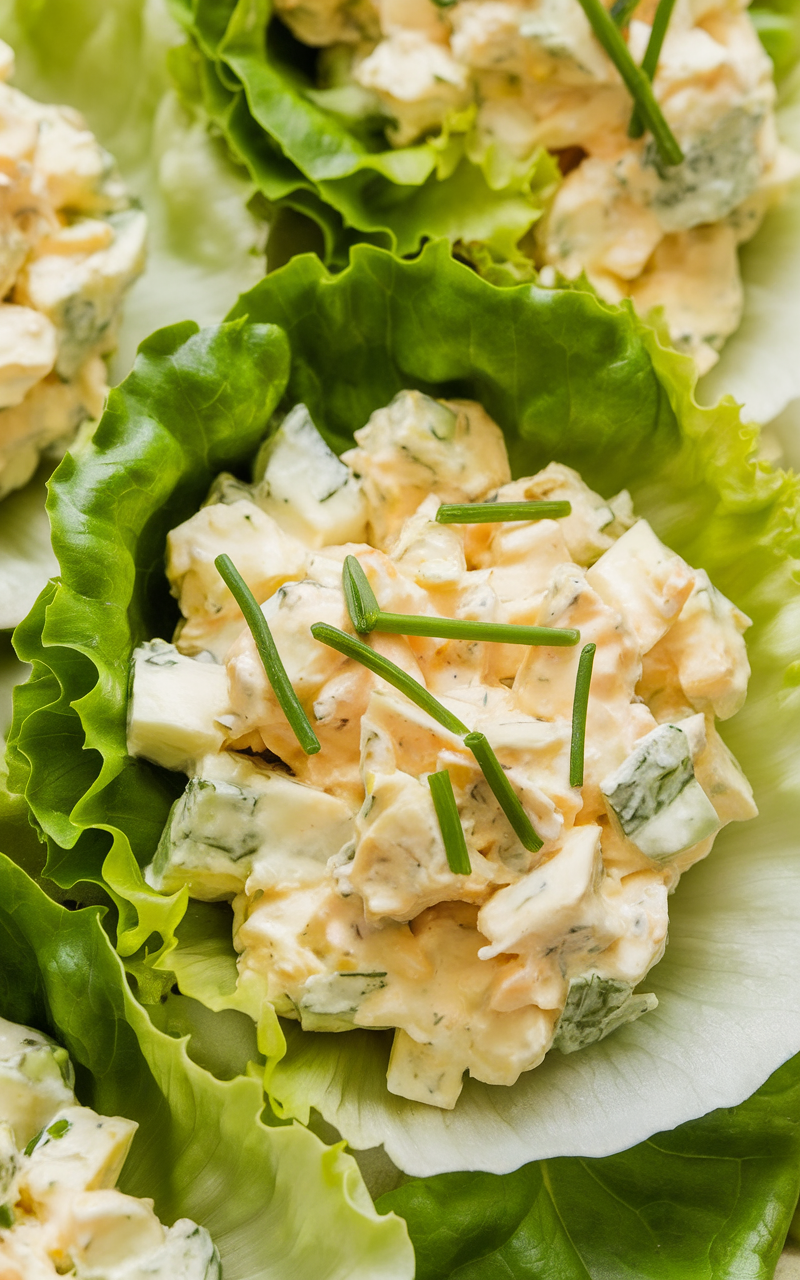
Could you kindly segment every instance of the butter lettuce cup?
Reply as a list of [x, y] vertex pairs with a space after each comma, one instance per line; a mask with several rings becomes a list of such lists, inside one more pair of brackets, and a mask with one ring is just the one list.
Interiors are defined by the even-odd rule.
[[[549, 1156], [606, 1156], [717, 1108], [737, 1105], [800, 1048], [798, 784], [793, 758], [800, 722], [797, 616], [798, 495], [796, 478], [757, 460], [758, 429], [743, 425], [733, 401], [702, 409], [693, 400], [694, 367], [633, 315], [580, 291], [495, 287], [454, 261], [441, 241], [407, 264], [372, 246], [359, 247], [348, 270], [332, 278], [314, 255], [299, 257], [241, 297], [225, 325], [200, 331], [191, 323], [159, 331], [142, 344], [133, 374], [112, 394], [98, 433], [76, 461], [67, 455], [51, 485], [49, 508], [61, 570], [17, 633], [18, 655], [33, 664], [32, 678], [18, 692], [9, 749], [11, 788], [24, 795], [48, 848], [44, 875], [63, 891], [81, 881], [103, 886], [118, 910], [117, 950], [140, 980], [142, 998], [166, 974], [212, 1018], [237, 1009], [256, 1021], [271, 1107], [285, 1119], [320, 1116], [358, 1150], [381, 1146], [399, 1169], [417, 1176], [467, 1169], [501, 1174]], [[198, 511], [220, 471], [230, 473], [212, 492], [213, 510], [233, 512], [272, 417], [302, 403], [329, 445], [340, 453], [375, 413], [410, 391], [453, 404], [476, 401], [501, 430], [514, 476], [530, 476], [553, 464], [574, 469], [611, 507], [607, 523], [628, 518], [614, 496], [624, 488], [658, 537], [748, 616], [749, 693], [741, 710], [721, 725], [721, 735], [751, 781], [759, 816], [726, 827], [670, 897], [667, 953], [646, 976], [647, 1013], [577, 1052], [554, 1052], [508, 1087], [468, 1078], [449, 1110], [398, 1096], [386, 1088], [391, 1034], [377, 1030], [310, 1031], [277, 1013], [252, 982], [238, 984], [229, 904], [188, 900], [186, 887], [159, 894], [145, 877], [186, 776], [127, 754], [131, 654], [157, 637], [168, 643], [179, 617], [163, 575], [167, 534]], [[147, 650], [157, 666], [185, 660], [167, 645]]]

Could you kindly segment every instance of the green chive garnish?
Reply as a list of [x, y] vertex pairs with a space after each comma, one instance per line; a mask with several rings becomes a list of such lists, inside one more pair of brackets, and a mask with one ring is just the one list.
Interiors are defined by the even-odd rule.
[[571, 504], [567, 500], [537, 500], [500, 503], [444, 504], [439, 507], [436, 514], [436, 521], [445, 524], [467, 524], [527, 521], [562, 518], [571, 515]]
[[252, 593], [227, 554], [221, 554], [214, 559], [216, 567], [235, 599], [251, 632], [269, 682], [284, 713], [303, 751], [309, 756], [320, 751], [320, 743], [289, 679], [265, 618]]
[[469, 732], [468, 728], [417, 681], [388, 659], [378, 653], [364, 642], [326, 623], [319, 622], [311, 625], [311, 632], [315, 639], [363, 665], [397, 689], [450, 732], [462, 737]]
[[54, 1122], [46, 1129], [46, 1133], [54, 1139], [60, 1139], [71, 1129], [71, 1122], [63, 1118]]
[[5, 1203], [0, 1206], [0, 1228], [7, 1229], [13, 1227], [15, 1220], [14, 1210], [11, 1205]]
[[459, 875], [469, 875], [471, 871], [471, 862], [458, 811], [449, 772], [445, 770], [428, 776], [428, 781], [445, 848], [448, 864], [453, 873]]
[[484, 734], [477, 732], [469, 732], [464, 739], [465, 745], [472, 751], [484, 775], [489, 786], [518, 837], [525, 848], [532, 852], [537, 852], [542, 846], [543, 842], [536, 833], [518, 797], [511, 786], [506, 774]]
[[582, 786], [584, 779], [584, 754], [586, 723], [589, 694], [596, 643], [587, 643], [583, 648], [579, 659], [573, 703], [571, 748], [570, 757], [570, 786]]
[[379, 606], [365, 573], [358, 560], [352, 554], [345, 557], [343, 569], [343, 588], [348, 611], [355, 630], [361, 634], [369, 633], [374, 629], [380, 611]]
[[422, 615], [400, 615], [379, 611], [372, 627], [377, 632], [470, 641], [483, 641], [527, 645], [565, 647], [577, 644], [581, 638], [578, 630], [563, 628], [552, 628], [445, 618]]
[[24, 1155], [31, 1156], [42, 1137], [44, 1133], [44, 1128], [30, 1139], [24, 1150]]
[[[675, 2], [675, 0], [659, 0], [646, 51], [641, 65], [641, 69], [651, 82], [654, 78], [664, 39]], [[634, 107], [631, 117], [628, 130], [628, 136], [632, 138], [641, 137], [644, 131], [644, 127], [638, 107]]]
[[615, 22], [600, 0], [579, 0], [596, 37], [618, 70], [637, 107], [644, 124], [652, 134], [663, 162], [669, 166], [680, 164], [684, 156], [660, 109], [654, 95], [650, 81], [642, 68], [637, 67]]

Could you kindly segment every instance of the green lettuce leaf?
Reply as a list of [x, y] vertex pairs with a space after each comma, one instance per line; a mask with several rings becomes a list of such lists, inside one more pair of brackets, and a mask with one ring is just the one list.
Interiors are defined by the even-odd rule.
[[182, 59], [181, 89], [204, 108], [264, 196], [274, 205], [287, 206], [314, 219], [323, 231], [325, 260], [343, 267], [354, 236], [404, 255], [416, 253], [424, 240], [445, 234], [453, 241], [480, 240], [507, 257], [541, 214], [546, 193], [558, 179], [557, 165], [539, 151], [520, 163], [477, 152], [468, 112], [453, 119], [440, 137], [396, 150], [387, 145], [381, 127], [365, 127], [330, 111], [306, 70], [307, 53], [279, 22], [270, 23], [270, 0], [172, 0], [172, 10], [192, 38], [194, 51]]
[[476, 398], [504, 428], [515, 473], [530, 473], [554, 458], [578, 467], [589, 483], [608, 495], [624, 484], [660, 534], [751, 616], [752, 691], [744, 710], [723, 729], [754, 785], [762, 817], [722, 833], [711, 858], [692, 870], [673, 897], [668, 955], [649, 977], [661, 1003], [657, 1010], [581, 1053], [550, 1058], [508, 1090], [469, 1081], [456, 1110], [447, 1114], [388, 1095], [384, 1082], [389, 1039], [381, 1033], [316, 1034], [278, 1023], [259, 1010], [274, 1107], [305, 1120], [314, 1108], [358, 1149], [383, 1145], [398, 1166], [416, 1175], [475, 1167], [502, 1174], [534, 1159], [565, 1155], [602, 1156], [717, 1107], [738, 1104], [800, 1046], [796, 973], [800, 957], [800, 927], [794, 902], [800, 879], [795, 843], [800, 787], [792, 746], [800, 732], [800, 607], [795, 558], [800, 547], [797, 478], [752, 461], [759, 433], [742, 425], [732, 401], [704, 410], [693, 400], [693, 364], [671, 351], [626, 308], [609, 307], [584, 291], [492, 286], [452, 259], [447, 242], [436, 242], [409, 264], [365, 245], [354, 250], [351, 268], [333, 278], [313, 255], [297, 259], [240, 299], [228, 325], [198, 334], [186, 326], [160, 332], [145, 344], [134, 372], [114, 396], [94, 439], [76, 462], [67, 457], [53, 481], [50, 504], [62, 578], [42, 596], [16, 637], [20, 656], [34, 665], [31, 680], [19, 692], [10, 742], [11, 786], [23, 793], [48, 841], [47, 875], [63, 888], [80, 879], [107, 885], [120, 912], [119, 951], [179, 973], [183, 993], [218, 1011], [235, 1002], [224, 908], [195, 927], [203, 912], [185, 918], [182, 895], [163, 899], [146, 887], [139, 869], [153, 854], [161, 825], [182, 778], [125, 757], [126, 661], [134, 642], [144, 634], [169, 635], [175, 619], [160, 569], [165, 533], [198, 503], [214, 469], [241, 469], [288, 377], [279, 325], [292, 351], [284, 404], [303, 399], [331, 443], [342, 448], [371, 413], [404, 386]]
[[[76, 1068], [78, 1099], [103, 1114], [123, 1114], [140, 1124], [119, 1184], [126, 1193], [155, 1200], [155, 1210], [166, 1223], [187, 1216], [207, 1227], [219, 1248], [226, 1280], [283, 1280], [287, 1277], [334, 1280], [411, 1280], [413, 1255], [401, 1220], [376, 1215], [352, 1158], [339, 1147], [328, 1147], [301, 1125], [270, 1127], [261, 1120], [263, 1101], [258, 1079], [241, 1075], [220, 1081], [195, 1060], [204, 1056], [204, 1046], [185, 1034], [185, 1028], [166, 1018], [168, 1030], [158, 1030], [131, 993], [122, 966], [101, 924], [105, 911], [97, 906], [73, 912], [50, 900], [19, 867], [0, 854], [0, 1015], [48, 1033], [66, 1047]], [[17, 835], [0, 796], [0, 840], [13, 853]]]
[[800, 1191], [800, 1059], [795, 1058], [778, 1070], [750, 1100], [654, 1137], [632, 1150], [600, 1160], [559, 1159], [528, 1165], [509, 1175], [454, 1173], [410, 1182], [378, 1199], [379, 1210], [392, 1209], [406, 1218], [417, 1255], [417, 1280], [586, 1280], [717, 1280], [735, 1277], [770, 1280]]

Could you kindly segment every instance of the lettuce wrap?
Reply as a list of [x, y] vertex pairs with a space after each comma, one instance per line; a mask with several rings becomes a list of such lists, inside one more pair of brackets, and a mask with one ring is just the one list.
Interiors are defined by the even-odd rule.
[[[415, 254], [426, 240], [444, 236], [495, 282], [535, 274], [519, 243], [539, 219], [559, 180], [558, 168], [547, 154], [539, 151], [527, 162], [504, 162], [475, 142], [470, 111], [453, 112], [442, 133], [410, 146], [390, 148], [382, 121], [363, 119], [340, 110], [335, 90], [317, 90], [314, 78], [315, 51], [298, 42], [274, 14], [268, 0], [171, 0], [172, 11], [189, 36], [188, 44], [171, 55], [172, 72], [184, 100], [205, 114], [275, 212], [270, 247], [273, 262], [283, 262], [299, 248], [314, 248], [334, 270], [345, 265], [351, 245], [361, 240], [387, 248], [401, 256]], [[746, 404], [747, 415], [767, 423], [800, 396], [800, 385], [790, 343], [797, 324], [800, 196], [796, 184], [785, 203], [768, 214], [762, 229], [741, 253], [746, 302], [742, 328], [727, 344], [720, 363], [700, 386], [708, 403], [727, 391]], [[769, 0], [751, 10], [756, 28], [773, 61], [780, 90], [778, 120], [781, 136], [796, 148], [800, 143], [797, 112], [800, 45], [800, 6], [796, 0]]]
[[753, 783], [761, 816], [720, 836], [712, 856], [682, 882], [673, 900], [667, 957], [650, 975], [659, 1010], [577, 1055], [555, 1056], [507, 1090], [469, 1080], [456, 1110], [447, 1114], [388, 1095], [384, 1078], [389, 1044], [382, 1033], [318, 1034], [278, 1022], [268, 1005], [248, 1010], [258, 1022], [268, 1096], [279, 1115], [304, 1120], [317, 1113], [357, 1148], [383, 1147], [398, 1167], [417, 1176], [471, 1168], [504, 1174], [535, 1159], [572, 1155], [602, 1157], [719, 1107], [737, 1105], [800, 1046], [796, 829], [800, 788], [791, 747], [800, 728], [797, 622], [798, 481], [753, 459], [759, 433], [742, 425], [733, 402], [702, 410], [693, 400], [693, 364], [671, 351], [627, 308], [608, 307], [588, 293], [521, 286], [499, 290], [454, 261], [441, 241], [408, 264], [368, 245], [355, 249], [349, 269], [332, 278], [315, 256], [299, 257], [242, 297], [225, 325], [200, 331], [190, 323], [159, 331], [142, 345], [134, 371], [112, 395], [97, 434], [76, 460], [67, 455], [51, 484], [49, 507], [60, 570], [16, 634], [18, 656], [34, 665], [29, 683], [18, 689], [9, 749], [11, 789], [24, 797], [48, 847], [44, 875], [62, 892], [89, 884], [105, 888], [118, 911], [117, 947], [147, 988], [164, 973], [176, 975], [182, 992], [215, 1012], [237, 1007], [230, 909], [152, 892], [141, 876], [184, 778], [125, 755], [128, 662], [133, 647], [149, 635], [169, 635], [177, 618], [162, 569], [166, 532], [198, 508], [213, 476], [222, 468], [245, 474], [275, 407], [303, 400], [330, 443], [341, 450], [370, 413], [404, 387], [477, 399], [505, 431], [513, 472], [527, 475], [554, 459], [577, 467], [591, 486], [608, 495], [624, 485], [661, 536], [754, 619], [749, 648], [753, 672], [748, 702], [723, 733]]

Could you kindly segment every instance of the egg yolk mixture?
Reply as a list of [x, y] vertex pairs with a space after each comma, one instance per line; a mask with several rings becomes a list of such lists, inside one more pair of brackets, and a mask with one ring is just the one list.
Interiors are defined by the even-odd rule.
[[[662, 543], [645, 520], [635, 518], [627, 492], [605, 501], [570, 468], [554, 462], [534, 476], [512, 480], [502, 433], [480, 405], [404, 391], [372, 416], [341, 460], [327, 448], [304, 406], [297, 405], [260, 451], [254, 485], [220, 475], [202, 509], [168, 535], [168, 576], [183, 616], [173, 642], [153, 639], [135, 651], [129, 717], [129, 752], [190, 775], [147, 874], [152, 886], [171, 893], [185, 884], [198, 900], [232, 900], [239, 978], [308, 1030], [395, 1029], [387, 1085], [396, 1094], [444, 1108], [455, 1106], [465, 1071], [489, 1084], [511, 1085], [555, 1046], [565, 1053], [579, 1049], [656, 1006], [655, 996], [634, 990], [666, 948], [669, 894], [686, 868], [707, 855], [721, 826], [756, 814], [751, 788], [715, 727], [742, 706], [750, 673], [742, 634], [750, 622], [710, 581]], [[401, 615], [571, 629], [580, 633], [580, 645], [528, 644], [370, 633], [368, 643], [428, 691], [469, 730], [483, 733], [542, 845], [535, 852], [522, 843], [463, 736], [443, 726], [378, 674], [314, 638], [310, 627], [319, 621], [355, 635], [342, 585], [345, 557], [357, 559], [383, 611]], [[322, 749], [305, 755], [277, 697], [238, 605], [213, 562], [229, 554], [257, 601]], [[436, 520], [440, 505], [539, 501], [568, 503], [564, 517], [446, 525]], [[448, 771], [469, 856], [469, 873], [452, 871], [427, 778]], [[577, 668], [584, 644], [596, 645], [586, 716], [582, 785], [570, 784], [570, 755]]]

